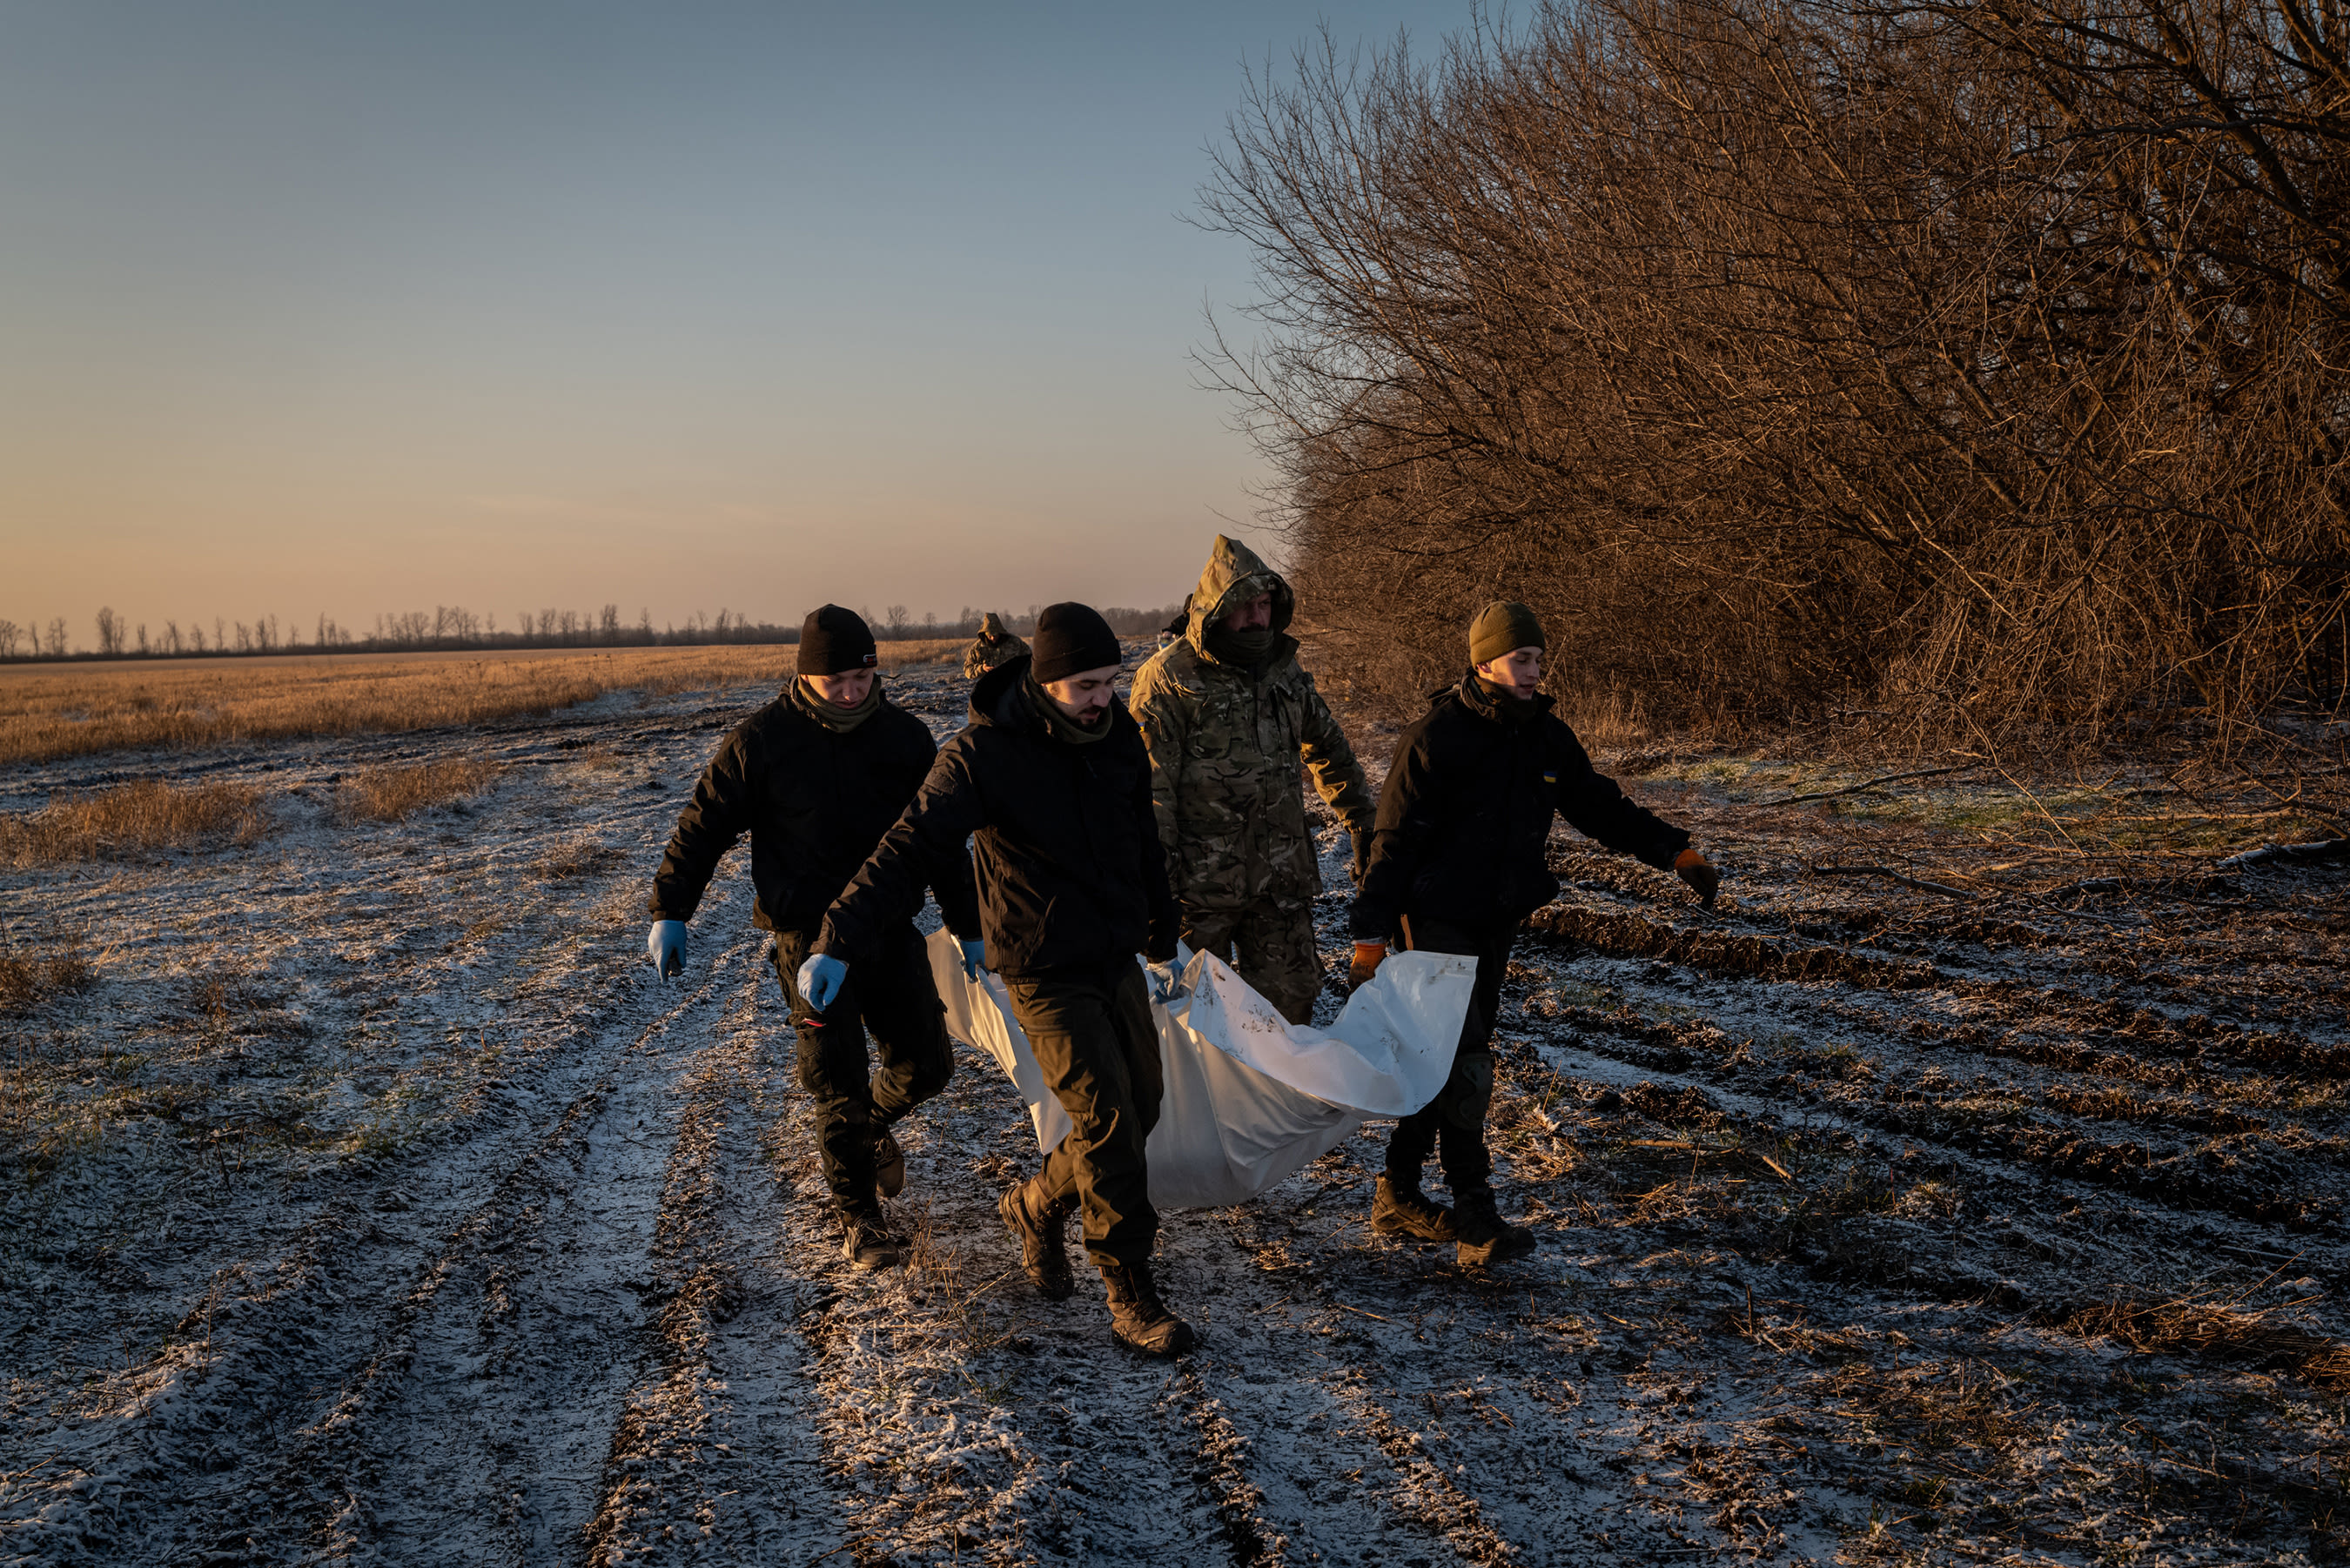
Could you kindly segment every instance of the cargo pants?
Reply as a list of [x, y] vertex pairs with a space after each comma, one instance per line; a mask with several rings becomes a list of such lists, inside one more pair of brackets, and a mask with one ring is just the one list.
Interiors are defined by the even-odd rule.
[[1232, 964], [1243, 980], [1270, 1001], [1290, 1023], [1310, 1023], [1313, 1005], [1325, 981], [1310, 899], [1284, 900], [1268, 897], [1239, 909], [1207, 910], [1187, 905], [1182, 908], [1182, 940], [1195, 950], [1205, 950]]
[[1490, 1045], [1498, 1019], [1501, 990], [1517, 921], [1505, 920], [1474, 928], [1413, 920], [1409, 948], [1475, 956], [1477, 966], [1471, 1002], [1447, 1082], [1426, 1107], [1399, 1121], [1388, 1145], [1386, 1164], [1390, 1181], [1418, 1189], [1421, 1171], [1431, 1151], [1439, 1153], [1440, 1168], [1456, 1204], [1468, 1194], [1491, 1192], [1492, 1158], [1483, 1134], [1495, 1071]]
[[1043, 1204], [1063, 1212], [1073, 1203], [1080, 1209], [1087, 1255], [1097, 1264], [1146, 1262], [1154, 1246], [1159, 1220], [1148, 1194], [1146, 1145], [1159, 1113], [1164, 1086], [1159, 1039], [1141, 969], [1128, 958], [1096, 969], [1057, 971], [1048, 976], [1003, 979], [1045, 1080], [1073, 1123], [1072, 1130], [1046, 1156], [1035, 1186]]
[[[813, 1102], [823, 1174], [837, 1208], [846, 1216], [869, 1216], [879, 1210], [872, 1140], [878, 1128], [886, 1127], [947, 1086], [952, 1071], [952, 1053], [924, 940], [909, 919], [889, 930], [876, 954], [851, 964], [838, 993], [820, 1015], [810, 1011], [798, 989], [796, 974], [815, 937], [810, 931], [777, 931], [771, 955], [797, 1032], [797, 1079]], [[868, 1032], [881, 1064], [878, 1077], [868, 1076]]]

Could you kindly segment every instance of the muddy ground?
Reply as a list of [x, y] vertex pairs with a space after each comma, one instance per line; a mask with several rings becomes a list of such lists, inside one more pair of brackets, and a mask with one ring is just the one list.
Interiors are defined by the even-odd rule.
[[[0, 873], [9, 951], [81, 950], [90, 982], [0, 1018], [0, 1562], [1452, 1563], [2340, 1561], [2348, 1552], [2345, 1234], [2345, 867], [2272, 863], [2223, 876], [2190, 855], [2145, 875], [2001, 883], [2019, 832], [1950, 778], [1781, 807], [1768, 800], [1866, 778], [1737, 757], [1617, 756], [1636, 794], [1696, 827], [1730, 874], [1721, 909], [1703, 912], [1677, 883], [1561, 834], [1565, 894], [1523, 940], [1501, 1028], [1496, 1133], [1505, 1201], [1542, 1235], [1535, 1258], [1484, 1275], [1367, 1229], [1378, 1126], [1247, 1207], [1167, 1216], [1160, 1272], [1205, 1345], [1180, 1366], [1134, 1361], [1110, 1345], [1097, 1286], [1054, 1305], [1027, 1292], [992, 1203], [1036, 1158], [1017, 1095], [979, 1055], [905, 1128], [914, 1266], [865, 1278], [838, 1257], [742, 851], [712, 885], [682, 982], [658, 984], [641, 960], [644, 885], [700, 764], [760, 694], [739, 689], [598, 703], [481, 732], [77, 760], [0, 777], [0, 809], [154, 774], [265, 784], [273, 827], [257, 844]], [[463, 754], [509, 764], [489, 793], [391, 825], [340, 821], [334, 789], [356, 767]], [[961, 723], [962, 682], [934, 667], [893, 676], [892, 693], [944, 733]], [[1825, 864], [1970, 878], [1958, 898]], [[1322, 900], [1328, 960], [1343, 962], [1343, 898]]]

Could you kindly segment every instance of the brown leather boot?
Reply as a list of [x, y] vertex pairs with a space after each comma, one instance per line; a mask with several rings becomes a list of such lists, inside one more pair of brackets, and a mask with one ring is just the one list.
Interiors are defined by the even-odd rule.
[[1460, 1239], [1452, 1211], [1427, 1198], [1415, 1181], [1408, 1183], [1391, 1175], [1382, 1174], [1377, 1179], [1372, 1221], [1373, 1231], [1381, 1234], [1406, 1236], [1424, 1241], [1451, 1242]]
[[1122, 1345], [1144, 1355], [1170, 1358], [1181, 1355], [1196, 1346], [1197, 1335], [1188, 1324], [1174, 1316], [1159, 1298], [1148, 1262], [1128, 1264], [1105, 1263], [1098, 1265], [1107, 1288], [1114, 1339]]
[[879, 1212], [844, 1212], [839, 1216], [843, 1233], [842, 1255], [858, 1270], [869, 1272], [899, 1265], [904, 1262], [904, 1248], [899, 1238], [892, 1234]]
[[1065, 1300], [1074, 1293], [1074, 1280], [1064, 1245], [1064, 1226], [1068, 1211], [1067, 1206], [1039, 1205], [1026, 1182], [1003, 1192], [998, 1202], [999, 1216], [1021, 1243], [1023, 1270], [1040, 1295], [1049, 1300]]
[[1488, 1189], [1456, 1194], [1455, 1225], [1458, 1231], [1456, 1256], [1461, 1265], [1479, 1267], [1534, 1252], [1537, 1243], [1533, 1231], [1509, 1222], [1499, 1215], [1493, 1193]]

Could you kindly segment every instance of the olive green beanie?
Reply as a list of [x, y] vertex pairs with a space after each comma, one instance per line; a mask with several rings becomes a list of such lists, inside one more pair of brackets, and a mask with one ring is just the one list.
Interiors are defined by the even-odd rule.
[[1471, 663], [1484, 664], [1503, 657], [1518, 648], [1546, 648], [1541, 623], [1527, 606], [1513, 602], [1496, 602], [1484, 607], [1472, 621], [1469, 634]]

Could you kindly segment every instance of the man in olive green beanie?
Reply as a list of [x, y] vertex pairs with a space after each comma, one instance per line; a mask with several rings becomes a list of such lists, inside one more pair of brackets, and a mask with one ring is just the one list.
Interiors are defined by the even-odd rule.
[[[1350, 978], [1358, 984], [1376, 971], [1392, 940], [1422, 950], [1473, 955], [1478, 961], [1474, 990], [1449, 1080], [1431, 1104], [1397, 1124], [1375, 1199], [1373, 1226], [1381, 1232], [1455, 1242], [1461, 1263], [1481, 1265], [1534, 1251], [1534, 1234], [1498, 1215], [1483, 1129], [1494, 1071], [1490, 1048], [1512, 940], [1520, 921], [1557, 895], [1544, 851], [1553, 813], [1609, 847], [1675, 872], [1711, 905], [1719, 876], [1690, 845], [1690, 836], [1626, 798], [1612, 780], [1596, 773], [1578, 740], [1539, 690], [1545, 641], [1538, 618], [1523, 604], [1500, 601], [1482, 609], [1469, 627], [1470, 670], [1401, 735], [1379, 797], [1369, 862], [1351, 912], [1357, 950]], [[1455, 1206], [1450, 1210], [1421, 1194], [1421, 1169], [1436, 1151]]]
[[1481, 667], [1504, 659], [1516, 649], [1530, 648], [1540, 651], [1546, 648], [1543, 628], [1534, 611], [1520, 602], [1496, 602], [1486, 607], [1471, 622], [1469, 637], [1471, 664]]

